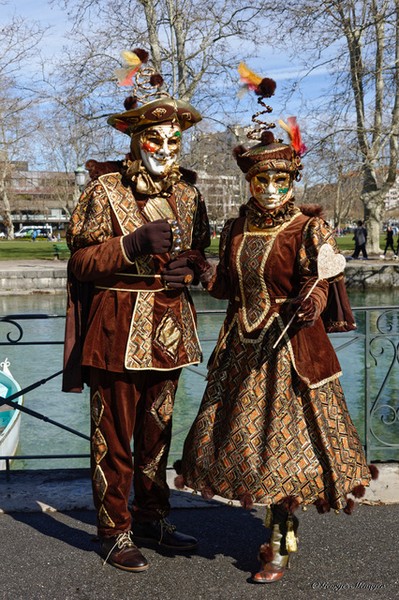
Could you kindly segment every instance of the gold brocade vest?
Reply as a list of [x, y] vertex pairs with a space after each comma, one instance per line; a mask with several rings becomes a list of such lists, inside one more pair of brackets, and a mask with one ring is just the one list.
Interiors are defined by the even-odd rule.
[[[125, 351], [124, 366], [129, 370], [153, 369], [158, 370], [170, 370], [190, 364], [196, 364], [201, 361], [202, 354], [196, 330], [195, 313], [191, 300], [186, 290], [180, 291], [166, 291], [160, 278], [160, 270], [165, 261], [165, 257], [141, 256], [136, 259], [129, 270], [116, 273], [111, 276], [95, 282], [97, 289], [137, 293]], [[182, 242], [182, 252], [191, 248], [193, 227], [197, 208], [198, 196], [195, 188], [182, 182], [175, 185], [170, 201], [164, 197], [150, 198], [141, 213], [130, 187], [123, 186], [119, 172], [102, 176], [98, 179], [105, 191], [111, 207], [123, 235], [133, 232], [146, 222], [164, 218], [178, 221]], [[154, 343], [158, 349], [162, 349], [162, 360], [154, 358]], [[164, 307], [163, 311], [158, 310], [160, 306]]]

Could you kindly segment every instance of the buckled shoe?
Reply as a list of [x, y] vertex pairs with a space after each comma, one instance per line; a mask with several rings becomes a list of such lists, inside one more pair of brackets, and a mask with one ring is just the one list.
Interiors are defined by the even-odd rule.
[[109, 564], [123, 570], [135, 572], [139, 572], [147, 570], [149, 566], [148, 562], [134, 543], [132, 539], [132, 533], [130, 530], [108, 538], [102, 538], [101, 543], [101, 554], [105, 560], [103, 564], [109, 563]]
[[198, 545], [197, 539], [191, 536], [176, 531], [176, 526], [172, 525], [167, 519], [162, 519], [158, 521], [144, 522], [133, 523], [133, 536], [135, 541], [143, 544], [158, 545], [165, 548], [182, 551], [195, 549]]

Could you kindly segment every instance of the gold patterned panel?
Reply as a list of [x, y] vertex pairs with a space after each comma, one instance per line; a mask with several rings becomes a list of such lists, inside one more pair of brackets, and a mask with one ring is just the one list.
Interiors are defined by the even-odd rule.
[[[102, 175], [99, 179], [104, 187], [111, 206], [123, 233], [126, 234], [134, 231], [145, 223], [144, 219], [133, 195], [132, 190], [128, 187], [124, 187], [121, 182], [121, 174]], [[137, 268], [140, 274], [154, 274], [154, 269], [153, 261], [151, 256], [142, 256], [135, 261]]]
[[155, 332], [154, 342], [161, 347], [162, 351], [170, 357], [172, 361], [176, 363], [178, 359], [178, 353], [182, 338], [182, 333], [180, 324], [174, 313], [171, 309], [167, 309], [158, 326]]
[[[254, 331], [262, 322], [265, 318], [270, 308], [270, 299], [264, 278], [264, 271], [266, 262], [274, 242], [275, 237], [263, 234], [245, 232], [242, 242], [238, 250], [236, 262], [240, 287], [240, 293], [242, 302], [241, 321], [245, 331], [250, 332]], [[244, 272], [245, 274], [245, 286], [244, 283]]]
[[153, 364], [152, 351], [152, 337], [154, 300], [155, 294], [151, 292], [138, 292], [136, 302], [132, 319], [125, 356], [125, 367], [128, 369], [136, 369], [151, 368]]
[[93, 483], [99, 497], [102, 502], [104, 498], [108, 487], [108, 484], [104, 473], [101, 467], [97, 465], [94, 471], [93, 478]]
[[142, 472], [146, 476], [159, 486], [161, 487], [165, 487], [164, 481], [158, 476], [159, 466], [161, 462], [164, 457], [166, 449], [166, 445], [163, 445], [157, 456], [153, 460], [143, 467]]
[[103, 414], [104, 408], [103, 402], [100, 394], [99, 391], [96, 391], [93, 396], [91, 400], [91, 415], [94, 422], [97, 427], [98, 427], [101, 420]]
[[175, 388], [172, 382], [168, 381], [164, 386], [161, 393], [153, 404], [150, 410], [151, 413], [161, 430], [164, 430], [168, 423], [169, 423], [172, 416], [174, 401], [175, 392]]
[[197, 362], [201, 362], [202, 358], [202, 352], [199, 340], [197, 335], [197, 331], [194, 316], [189, 302], [185, 294], [181, 298], [181, 313], [182, 321], [183, 343], [188, 358], [187, 362], [190, 363]]
[[115, 528], [115, 524], [114, 522], [109, 515], [104, 506], [102, 504], [99, 510], [98, 515], [99, 524], [105, 527], [114, 528]]
[[187, 249], [191, 248], [193, 223], [195, 216], [197, 201], [197, 193], [196, 189], [185, 184], [179, 183], [175, 188], [175, 197], [178, 214], [178, 219], [181, 230], [182, 244], [182, 249]]
[[93, 455], [97, 464], [103, 459], [106, 454], [108, 450], [107, 444], [105, 439], [99, 428], [96, 428], [93, 435], [92, 440]]

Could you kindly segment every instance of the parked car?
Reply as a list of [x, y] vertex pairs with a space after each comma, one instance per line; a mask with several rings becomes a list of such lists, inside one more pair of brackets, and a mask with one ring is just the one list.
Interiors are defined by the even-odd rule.
[[[14, 235], [15, 238], [27, 238], [38, 237], [47, 239], [52, 237], [52, 226], [48, 225], [40, 226], [33, 225], [31, 226], [24, 226], [19, 229]], [[34, 236], [33, 234], [37, 234]]]

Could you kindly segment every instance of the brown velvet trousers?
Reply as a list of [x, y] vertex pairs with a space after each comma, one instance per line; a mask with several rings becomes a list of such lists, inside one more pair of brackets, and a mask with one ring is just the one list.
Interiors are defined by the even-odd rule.
[[[181, 369], [170, 371], [148, 371], [117, 373], [91, 368], [90, 377], [91, 401], [91, 464], [93, 495], [97, 516], [99, 537], [109, 537], [131, 529], [132, 512], [134, 520], [141, 521], [159, 520], [170, 512], [169, 489], [166, 482], [166, 470], [171, 438], [173, 404]], [[129, 499], [133, 479], [134, 504], [129, 510]], [[131, 445], [132, 437], [134, 441], [134, 460], [132, 456]]]

